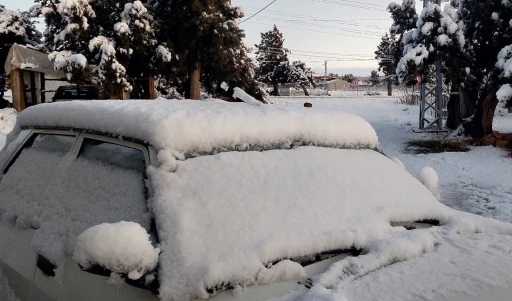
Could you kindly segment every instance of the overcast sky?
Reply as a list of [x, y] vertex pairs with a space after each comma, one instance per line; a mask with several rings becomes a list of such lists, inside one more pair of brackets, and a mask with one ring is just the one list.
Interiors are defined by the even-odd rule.
[[[391, 24], [390, 14], [385, 9], [391, 0], [277, 0], [270, 7], [251, 19], [241, 24], [242, 28], [246, 30], [246, 44], [252, 47], [260, 41], [260, 33], [271, 29], [275, 23], [282, 32], [285, 38], [285, 46], [293, 52], [289, 59], [306, 61], [316, 72], [323, 72], [323, 61], [328, 59], [328, 71], [340, 74], [352, 73], [359, 76], [369, 76], [371, 70], [377, 68], [377, 63], [374, 59], [374, 52], [381, 38], [388, 30]], [[247, 18], [273, 1], [271, 0], [232, 0], [234, 5], [243, 7]], [[1, 2], [11, 9], [28, 9], [34, 2], [30, 0], [4, 0]]]

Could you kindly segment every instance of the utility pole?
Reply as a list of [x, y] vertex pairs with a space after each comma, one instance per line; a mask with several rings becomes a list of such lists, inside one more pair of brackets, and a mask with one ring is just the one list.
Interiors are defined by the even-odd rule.
[[[434, 129], [441, 130], [443, 127], [443, 117], [442, 106], [443, 94], [443, 82], [441, 70], [442, 66], [439, 58], [436, 62], [435, 69], [432, 73], [430, 73], [427, 66], [423, 67], [425, 68], [421, 77], [422, 83], [421, 81], [420, 100], [421, 98], [419, 125], [420, 130], [429, 130]], [[441, 5], [442, 0], [423, 0], [423, 8], [427, 7], [428, 3], [433, 3]], [[433, 75], [435, 79], [435, 83], [428, 83], [428, 79]], [[434, 112], [434, 116], [427, 116], [429, 111]]]
[[327, 78], [328, 72], [328, 62], [329, 61], [325, 60], [325, 65], [324, 63], [325, 69], [324, 82], [325, 88], [328, 92]]

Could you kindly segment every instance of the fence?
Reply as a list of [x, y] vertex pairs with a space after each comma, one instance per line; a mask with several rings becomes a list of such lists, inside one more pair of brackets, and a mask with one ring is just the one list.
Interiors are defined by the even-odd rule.
[[495, 112], [493, 123], [493, 130], [496, 131], [503, 133], [512, 133], [512, 108], [505, 108], [503, 104], [498, 104], [498, 106]]

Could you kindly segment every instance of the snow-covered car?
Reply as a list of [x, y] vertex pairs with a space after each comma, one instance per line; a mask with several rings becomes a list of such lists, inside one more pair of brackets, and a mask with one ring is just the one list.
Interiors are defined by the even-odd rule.
[[441, 204], [430, 190], [378, 150], [378, 138], [373, 128], [361, 118], [348, 114], [314, 108], [259, 106], [218, 101], [136, 100], [123, 101], [67, 102], [34, 106], [22, 112], [0, 155], [0, 295], [27, 300], [139, 300], [276, 300], [447, 300], [510, 300], [512, 276], [512, 225], [453, 210]]

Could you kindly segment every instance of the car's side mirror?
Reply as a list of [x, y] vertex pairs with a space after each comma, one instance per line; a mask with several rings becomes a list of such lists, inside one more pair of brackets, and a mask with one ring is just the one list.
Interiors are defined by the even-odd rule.
[[[103, 224], [91, 227], [78, 236], [73, 257], [78, 263], [82, 270], [95, 274], [109, 277], [111, 273], [115, 273], [126, 279], [126, 283], [139, 287], [152, 290], [154, 288], [158, 289], [158, 281], [155, 280], [154, 274], [158, 263], [159, 249], [153, 246], [149, 234], [143, 227], [136, 223], [130, 222], [120, 222], [115, 224]], [[143, 277], [151, 274], [149, 277]]]

